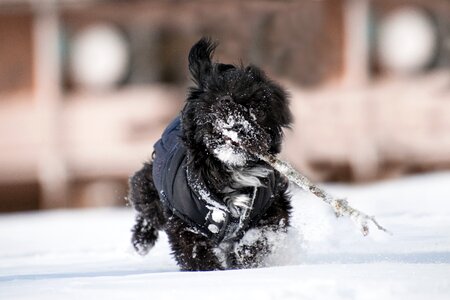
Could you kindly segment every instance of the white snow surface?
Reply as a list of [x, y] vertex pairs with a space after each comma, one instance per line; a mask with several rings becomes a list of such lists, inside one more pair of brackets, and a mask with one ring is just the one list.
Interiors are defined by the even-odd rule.
[[450, 299], [450, 172], [443, 172], [361, 186], [325, 185], [327, 191], [338, 196], [345, 196], [354, 207], [377, 217], [378, 221], [393, 232], [391, 236], [372, 227], [369, 236], [364, 237], [349, 219], [335, 218], [329, 207], [321, 201], [298, 190], [293, 190], [294, 198], [293, 227], [287, 237], [280, 238], [278, 251], [269, 260], [271, 267], [257, 269], [207, 272], [180, 272], [171, 256], [166, 236], [162, 233], [159, 241], [145, 258], [135, 254], [130, 245], [130, 229], [134, 220], [134, 214], [130, 208], [114, 209], [66, 210], [0, 215], [0, 299], [184, 299], [328, 299]]

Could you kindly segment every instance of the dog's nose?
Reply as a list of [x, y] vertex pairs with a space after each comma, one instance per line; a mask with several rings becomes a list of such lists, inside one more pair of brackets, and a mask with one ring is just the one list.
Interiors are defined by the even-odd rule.
[[245, 131], [245, 126], [244, 128], [243, 124], [237, 123], [238, 124], [234, 124], [231, 129], [233, 131], [239, 133], [244, 133]]

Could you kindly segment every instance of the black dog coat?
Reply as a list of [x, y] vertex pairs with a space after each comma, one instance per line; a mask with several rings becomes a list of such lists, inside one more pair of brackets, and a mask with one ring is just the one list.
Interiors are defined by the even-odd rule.
[[164, 131], [161, 138], [154, 144], [153, 179], [161, 200], [174, 214], [190, 225], [193, 231], [204, 235], [218, 242], [239, 237], [249, 224], [258, 221], [273, 201], [272, 193], [277, 183], [273, 172], [261, 181], [264, 185], [254, 190], [251, 206], [240, 218], [233, 218], [228, 208], [214, 195], [208, 190], [202, 178], [187, 169], [187, 154], [186, 149], [181, 140], [181, 120], [178, 116]]

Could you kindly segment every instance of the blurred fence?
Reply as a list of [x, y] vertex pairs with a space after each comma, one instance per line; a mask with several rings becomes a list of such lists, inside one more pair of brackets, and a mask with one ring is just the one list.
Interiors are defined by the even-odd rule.
[[258, 64], [292, 92], [292, 107], [296, 121], [292, 131], [288, 131], [283, 155], [314, 180], [364, 181], [417, 172], [449, 168], [450, 162], [450, 109], [450, 2], [446, 0], [415, 0], [255, 1], [225, 1], [197, 0], [186, 1], [2, 0], [0, 4], [0, 163], [0, 211], [28, 209], [101, 205], [124, 205], [127, 178], [151, 153], [153, 144], [166, 124], [181, 109], [189, 80], [186, 61], [189, 48], [201, 35], [208, 35], [221, 42], [216, 56], [217, 60]]

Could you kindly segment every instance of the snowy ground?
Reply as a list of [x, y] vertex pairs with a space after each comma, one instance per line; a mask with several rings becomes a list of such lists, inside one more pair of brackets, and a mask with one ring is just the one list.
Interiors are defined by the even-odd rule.
[[299, 191], [295, 191], [294, 229], [290, 234], [287, 247], [272, 257], [273, 267], [250, 270], [211, 272], [179, 272], [170, 255], [166, 238], [162, 237], [154, 250], [143, 259], [132, 252], [129, 243], [133, 214], [130, 209], [113, 209], [62, 211], [0, 215], [0, 299], [150, 299], [328, 299], [450, 299], [450, 173], [439, 173], [364, 186], [326, 186], [334, 194], [347, 196], [353, 206], [376, 216], [379, 222], [394, 232], [393, 237], [373, 229], [369, 237], [363, 237], [348, 219], [335, 219], [330, 210], [318, 200]]

